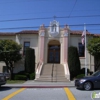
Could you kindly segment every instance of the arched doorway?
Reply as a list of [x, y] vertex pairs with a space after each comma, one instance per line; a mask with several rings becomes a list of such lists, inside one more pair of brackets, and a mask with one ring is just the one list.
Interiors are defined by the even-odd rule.
[[60, 42], [56, 40], [51, 40], [48, 44], [48, 63], [60, 63]]

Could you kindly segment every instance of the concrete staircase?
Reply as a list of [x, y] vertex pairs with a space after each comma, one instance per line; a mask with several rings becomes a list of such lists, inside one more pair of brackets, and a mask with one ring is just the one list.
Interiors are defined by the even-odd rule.
[[64, 66], [61, 64], [44, 64], [42, 70], [40, 77], [40, 79], [39, 77], [36, 81], [50, 82], [67, 82], [68, 80], [69, 79], [65, 78], [64, 70]]

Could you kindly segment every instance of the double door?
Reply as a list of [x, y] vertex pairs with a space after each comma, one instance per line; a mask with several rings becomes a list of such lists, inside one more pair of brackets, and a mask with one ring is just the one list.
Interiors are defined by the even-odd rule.
[[48, 63], [60, 63], [60, 46], [49, 46], [48, 55]]

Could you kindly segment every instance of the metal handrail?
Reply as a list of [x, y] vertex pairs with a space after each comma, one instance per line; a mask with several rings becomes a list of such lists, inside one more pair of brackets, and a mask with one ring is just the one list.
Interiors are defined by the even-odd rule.
[[52, 72], [51, 73], [52, 81], [53, 83], [53, 74], [54, 66], [54, 62], [52, 65]]
[[57, 81], [57, 63], [56, 65], [56, 83]]

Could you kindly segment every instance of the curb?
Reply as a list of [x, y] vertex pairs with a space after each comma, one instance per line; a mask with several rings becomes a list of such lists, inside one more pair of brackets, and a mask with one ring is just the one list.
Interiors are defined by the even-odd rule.
[[15, 86], [17, 85], [13, 86], [9, 86], [5, 85], [7, 86], [2, 86], [0, 87], [11, 88], [59, 88], [72, 87], [76, 87], [74, 86], [31, 86], [27, 85], [23, 86]]

